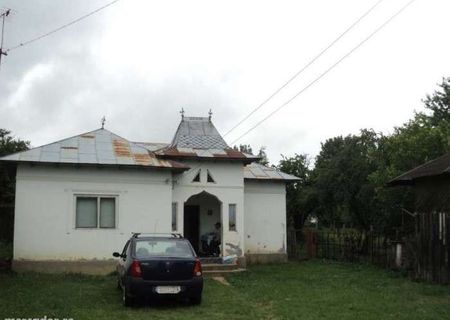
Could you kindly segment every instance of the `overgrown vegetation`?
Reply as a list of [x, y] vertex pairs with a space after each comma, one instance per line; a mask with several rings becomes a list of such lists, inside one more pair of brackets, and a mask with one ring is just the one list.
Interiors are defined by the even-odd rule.
[[0, 241], [0, 261], [3, 260], [8, 260], [12, 259], [13, 253], [13, 249], [12, 242]]
[[227, 276], [227, 280], [231, 285], [227, 286], [210, 279], [206, 280], [203, 302], [201, 306], [193, 306], [177, 303], [152, 304], [131, 309], [124, 308], [121, 304], [121, 294], [116, 288], [115, 278], [110, 276], [102, 277], [94, 277], [74, 275], [0, 274], [0, 319], [7, 317], [35, 318], [48, 317], [71, 317], [78, 320], [89, 319], [216, 319], [352, 319], [409, 319], [434, 320], [447, 319], [450, 312], [450, 287], [440, 286], [412, 282], [374, 267], [316, 261], [301, 263], [293, 263], [278, 265], [254, 266], [244, 273]]
[[321, 226], [334, 227], [348, 226], [360, 230], [368, 230], [372, 227], [379, 232], [390, 233], [402, 224], [401, 208], [414, 211], [413, 195], [408, 188], [386, 188], [386, 183], [398, 175], [427, 161], [438, 157], [450, 151], [450, 77], [442, 81], [438, 90], [424, 99], [425, 112], [417, 112], [410, 121], [395, 129], [389, 136], [370, 129], [363, 129], [356, 135], [340, 136], [328, 139], [322, 145], [321, 151], [315, 160], [314, 168], [310, 166], [311, 159], [307, 155], [299, 154], [292, 157], [284, 157], [277, 166], [281, 170], [299, 176], [301, 181], [287, 188], [288, 213], [297, 228], [301, 228], [308, 217], [317, 217]]

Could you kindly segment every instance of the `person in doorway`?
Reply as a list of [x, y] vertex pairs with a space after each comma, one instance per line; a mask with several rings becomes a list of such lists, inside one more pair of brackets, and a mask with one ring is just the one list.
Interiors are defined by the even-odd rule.
[[210, 257], [216, 257], [220, 255], [221, 234], [220, 229], [221, 231], [221, 224], [222, 223], [218, 222], [214, 225], [214, 230], [205, 234], [201, 236], [202, 248], [203, 254]]
[[214, 256], [219, 256], [220, 254], [221, 235], [221, 224], [222, 223], [218, 222], [214, 225], [215, 229], [213, 233], [214, 234], [213, 239], [211, 242], [211, 249]]

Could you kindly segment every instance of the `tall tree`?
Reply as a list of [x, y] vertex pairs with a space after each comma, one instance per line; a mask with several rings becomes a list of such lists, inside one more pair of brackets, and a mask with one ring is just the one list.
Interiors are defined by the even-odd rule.
[[[15, 192], [15, 171], [14, 166], [6, 164], [0, 162], [0, 239], [4, 239], [11, 240], [12, 234], [13, 209]], [[10, 131], [4, 129], [0, 129], [0, 157], [17, 152], [27, 150], [30, 145], [28, 141], [23, 141], [12, 136]]]
[[260, 158], [258, 162], [259, 163], [266, 166], [270, 164], [269, 163], [268, 157], [266, 151], [266, 147], [264, 146], [262, 146], [259, 151], [258, 154], [258, 155]]
[[[266, 147], [262, 145], [258, 152], [257, 156], [261, 157], [260, 158], [257, 162], [263, 165], [269, 165], [269, 162], [266, 151]], [[242, 144], [238, 146], [236, 144], [233, 148], [233, 149], [241, 152], [249, 154], [253, 154], [253, 150], [251, 146], [252, 145], [246, 144], [242, 145]]]
[[379, 137], [373, 130], [362, 130], [359, 135], [340, 136], [328, 140], [322, 145], [322, 149], [316, 160], [315, 168], [313, 174], [313, 182], [319, 205], [316, 209], [316, 214], [322, 223], [332, 226], [349, 225], [362, 229], [368, 229], [373, 222], [376, 211], [373, 201], [373, 190], [367, 178], [369, 174], [376, 169], [376, 154]]
[[442, 83], [438, 85], [440, 89], [436, 91], [431, 95], [427, 95], [423, 102], [424, 102], [426, 108], [433, 113], [428, 117], [432, 125], [438, 125], [444, 121], [448, 123], [450, 122], [450, 77], [447, 78], [443, 78]]
[[292, 157], [286, 157], [282, 155], [282, 158], [277, 167], [281, 171], [297, 176], [300, 180], [296, 182], [288, 184], [286, 188], [287, 212], [288, 222], [293, 222], [296, 228], [302, 228], [304, 225], [307, 219], [313, 212], [315, 205], [314, 201], [315, 201], [314, 195], [310, 185], [310, 158], [305, 154], [296, 154]]

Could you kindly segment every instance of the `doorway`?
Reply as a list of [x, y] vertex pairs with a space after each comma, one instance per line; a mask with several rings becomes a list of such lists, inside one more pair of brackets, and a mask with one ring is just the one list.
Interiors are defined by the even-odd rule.
[[184, 237], [188, 239], [197, 253], [199, 252], [200, 234], [199, 228], [200, 222], [200, 205], [184, 205], [184, 220], [183, 218], [184, 225]]
[[184, 215], [183, 219], [184, 223], [184, 237], [190, 241], [198, 256], [203, 257], [220, 257], [222, 254], [222, 241], [223, 237], [221, 220], [222, 222], [222, 216], [221, 212], [222, 204], [217, 197], [207, 192], [204, 191], [190, 197], [184, 204]]

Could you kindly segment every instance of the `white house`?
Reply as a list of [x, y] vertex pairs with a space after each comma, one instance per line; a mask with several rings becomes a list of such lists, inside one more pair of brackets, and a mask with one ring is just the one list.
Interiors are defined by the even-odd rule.
[[174, 232], [184, 234], [202, 256], [201, 236], [214, 231], [220, 235], [220, 256], [237, 255], [240, 266], [249, 263], [286, 260], [286, 213], [285, 184], [296, 181], [296, 177], [256, 163], [257, 157], [231, 149], [215, 128], [210, 117], [183, 117], [170, 144], [131, 142], [103, 128], [5, 157], [0, 160], [17, 164], [13, 266], [14, 270], [62, 271], [100, 273], [113, 270], [112, 252], [120, 250], [133, 232], [168, 233]]

